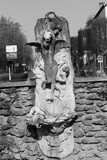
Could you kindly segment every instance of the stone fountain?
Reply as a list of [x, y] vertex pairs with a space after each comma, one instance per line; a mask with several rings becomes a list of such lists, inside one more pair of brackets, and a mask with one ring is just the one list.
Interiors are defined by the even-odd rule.
[[27, 116], [27, 122], [32, 125], [36, 126], [37, 130], [36, 131], [38, 136], [37, 141], [42, 152], [46, 157], [51, 158], [63, 159], [69, 156], [73, 151], [74, 146], [73, 129], [73, 124], [77, 116], [74, 111], [75, 107], [75, 99], [73, 91], [73, 81], [74, 75], [73, 66], [71, 60], [71, 48], [70, 39], [69, 28], [67, 20], [63, 17], [59, 17], [53, 12], [48, 12], [44, 18], [38, 19], [36, 25], [34, 29], [35, 33], [35, 42], [26, 43], [28, 45], [35, 46], [36, 61], [34, 65], [33, 72], [35, 76], [36, 85], [35, 92], [35, 106], [31, 108], [30, 112]]

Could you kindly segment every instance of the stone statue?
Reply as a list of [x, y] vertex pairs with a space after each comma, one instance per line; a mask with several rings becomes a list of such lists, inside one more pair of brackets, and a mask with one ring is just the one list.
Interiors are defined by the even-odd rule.
[[35, 125], [37, 127], [38, 141], [40, 148], [45, 156], [53, 158], [58, 158], [62, 159], [68, 156], [72, 153], [74, 146], [73, 134], [73, 130], [72, 126], [75, 120], [77, 115], [74, 111], [75, 107], [75, 99], [73, 91], [73, 83], [74, 73], [72, 64], [71, 60], [71, 56], [70, 49], [71, 51], [70, 38], [69, 29], [67, 20], [65, 18], [57, 16], [54, 12], [48, 12], [44, 18], [37, 19], [37, 23], [34, 29], [35, 33], [35, 42], [26, 43], [29, 45], [36, 47], [37, 60], [33, 69], [33, 73], [35, 74], [36, 85], [35, 92], [35, 106], [31, 108], [30, 112], [27, 116], [27, 120], [31, 125]]

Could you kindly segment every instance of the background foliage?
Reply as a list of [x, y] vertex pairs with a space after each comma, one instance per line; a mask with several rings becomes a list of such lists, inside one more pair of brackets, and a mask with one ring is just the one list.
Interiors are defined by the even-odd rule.
[[[96, 57], [99, 55], [103, 54], [107, 48], [107, 20], [104, 18], [98, 19], [100, 18], [95, 19], [94, 17], [89, 17], [86, 22], [86, 27], [85, 25], [84, 29], [79, 29], [77, 37], [71, 37], [71, 41], [72, 51], [71, 53], [73, 58], [74, 67], [78, 75], [81, 75], [81, 70], [84, 71], [83, 57], [86, 51], [88, 56], [88, 57], [92, 56], [92, 55]], [[89, 68], [90, 70], [90, 67]]]
[[21, 26], [19, 23], [15, 22], [9, 18], [10, 19], [5, 18], [7, 17], [1, 16], [0, 21], [0, 60], [1, 58], [0, 66], [0, 70], [1, 70], [5, 71], [6, 69], [6, 65], [8, 65], [8, 62], [6, 58], [6, 45], [17, 45], [17, 50], [18, 48], [17, 53], [18, 57], [17, 60], [14, 61], [14, 65], [15, 63], [19, 63], [19, 72], [23, 71], [22, 70], [22, 63], [26, 63], [27, 65], [31, 62], [32, 50], [29, 46], [25, 46], [26, 41], [27, 43], [27, 39], [26, 37], [22, 31], [22, 27]]

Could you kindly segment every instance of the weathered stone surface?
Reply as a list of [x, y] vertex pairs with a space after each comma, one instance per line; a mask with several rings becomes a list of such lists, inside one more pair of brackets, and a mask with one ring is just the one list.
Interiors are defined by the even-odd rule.
[[81, 107], [81, 105], [77, 105], [75, 108], [75, 111], [79, 112], [80, 111], [84, 111], [84, 107], [86, 107], [82, 105]]
[[105, 122], [107, 119], [107, 113], [99, 112], [100, 113], [96, 113], [96, 118], [101, 119], [103, 119]]
[[83, 137], [81, 138], [79, 138], [75, 139], [75, 143], [80, 144], [78, 145], [82, 144]]
[[90, 88], [94, 89], [92, 88], [98, 88], [98, 85], [95, 85], [95, 83], [87, 83], [87, 89], [92, 89]]
[[11, 113], [11, 111], [6, 109], [2, 109], [1, 111], [0, 109], [0, 115], [9, 116]]
[[82, 93], [76, 95], [78, 96], [74, 97], [77, 99], [83, 99], [87, 96], [84, 94], [80, 94]]
[[101, 98], [97, 95], [99, 94], [93, 93], [95, 94], [89, 94], [87, 97], [88, 100], [99, 100]]
[[96, 100], [96, 105], [99, 107], [103, 107], [106, 102], [104, 101], [105, 102], [97, 101]]
[[79, 153], [80, 151], [81, 153], [81, 149], [80, 145], [75, 144], [73, 152], [73, 155], [75, 155]]
[[7, 123], [7, 124], [2, 125], [2, 129], [1, 127], [2, 130], [7, 130], [11, 128], [12, 126], [11, 125]]
[[107, 126], [103, 126], [102, 129], [105, 131], [107, 131]]
[[0, 137], [0, 151], [1, 151], [7, 147], [10, 148], [12, 145], [13, 140], [6, 137], [7, 136], [4, 136]]
[[0, 109], [8, 109], [9, 111], [11, 103], [3, 102], [1, 103], [0, 104]]
[[4, 125], [3, 124], [7, 123], [7, 117], [5, 116], [0, 116], [0, 125]]
[[84, 143], [82, 144], [97, 144], [101, 142], [101, 139], [98, 139], [93, 137], [93, 138], [88, 139], [90, 138], [83, 138], [82, 142]]
[[21, 88], [17, 88], [16, 91], [17, 92], [19, 92], [21, 94], [29, 92], [30, 88], [29, 90], [29, 87], [19, 87]]
[[28, 111], [24, 109], [12, 108], [11, 109], [11, 114], [14, 116], [23, 116], [27, 114], [28, 112]]
[[[76, 107], [76, 112], [78, 112], [78, 115], [83, 115], [78, 122], [78, 118], [76, 121], [76, 125], [74, 125], [74, 135], [79, 132], [80, 128], [83, 129], [84, 133], [84, 137], [80, 138], [75, 137], [75, 143], [82, 147], [81, 148], [80, 150], [76, 155], [78, 160], [105, 160], [107, 155], [106, 152], [106, 143], [105, 143], [107, 139], [106, 130], [107, 132], [107, 118], [106, 107], [107, 103], [106, 98], [106, 93], [105, 88], [104, 88], [106, 83], [91, 83], [87, 85], [87, 83], [85, 83], [87, 87], [86, 89], [85, 96], [86, 97], [81, 100], [85, 101], [85, 105], [81, 104], [83, 103], [80, 104], [81, 107], [85, 106], [84, 107], [84, 110], [77, 108]], [[84, 88], [82, 93], [82, 82], [80, 86], [80, 83], [78, 86], [78, 90], [81, 90], [81, 93], [77, 94], [79, 93], [75, 92], [76, 99], [77, 103], [80, 101], [83, 96], [84, 92]], [[89, 155], [87, 151], [87, 150], [89, 150]], [[82, 125], [79, 124], [82, 123]], [[83, 152], [80, 151], [82, 150]]]
[[107, 112], [107, 105], [104, 105], [101, 109], [102, 112]]
[[102, 126], [98, 125], [100, 126], [93, 126], [91, 127], [91, 131], [96, 131], [94, 132], [102, 130]]
[[85, 104], [88, 105], [93, 105], [94, 103], [94, 101], [92, 100], [86, 100], [85, 98]]
[[89, 126], [87, 127], [88, 126], [84, 127], [85, 134], [86, 133], [92, 131], [92, 132], [101, 131], [102, 130], [102, 126]]
[[8, 117], [7, 121], [10, 125], [15, 126], [13, 125], [19, 124], [17, 123], [21, 120], [20, 119], [11, 115], [11, 116]]
[[22, 106], [21, 101], [17, 100], [19, 101], [15, 101], [13, 104], [14, 108], [22, 108]]
[[[76, 102], [77, 105], [85, 105], [87, 103], [83, 100], [85, 99], [77, 99]], [[89, 102], [92, 104], [94, 103]]]
[[91, 152], [91, 150], [94, 150], [96, 146], [95, 144], [89, 144], [87, 145], [85, 144], [81, 146], [81, 148], [83, 151], [87, 151], [87, 150]]
[[43, 81], [44, 83], [45, 77], [44, 78], [45, 73], [44, 70], [45, 62], [43, 58], [41, 57], [37, 66], [34, 70], [35, 76], [38, 78], [36, 78], [35, 103], [34, 107], [32, 107], [28, 115], [27, 114], [27, 119], [31, 125], [33, 125], [37, 127], [37, 128], [41, 128], [45, 126], [44, 130], [42, 129], [38, 129], [38, 141], [37, 141], [41, 149], [45, 156], [51, 157], [64, 158], [68, 156], [72, 153], [74, 146], [73, 131], [72, 124], [76, 117], [76, 115], [74, 111], [75, 107], [75, 99], [73, 91], [73, 77], [74, 75], [70, 57], [70, 52], [69, 48], [63, 48], [57, 53], [56, 53], [54, 58], [58, 65], [58, 73], [56, 77], [55, 87], [54, 89], [53, 96], [52, 94], [51, 87], [45, 87], [45, 90], [41, 85]]
[[[74, 83], [74, 87], [77, 91], [78, 88], [82, 88], [82, 89], [86, 87], [86, 83]], [[75, 92], [75, 91], [74, 90], [74, 92]]]
[[[70, 159], [77, 160], [106, 160], [107, 156], [107, 143], [106, 145], [107, 137], [107, 112], [106, 112], [100, 109], [107, 105], [107, 103], [106, 98], [104, 101], [99, 99], [99, 100], [93, 99], [93, 103], [92, 106], [86, 101], [91, 101], [92, 104], [92, 100], [87, 99], [87, 96], [92, 93], [101, 93], [103, 89], [101, 86], [105, 87], [104, 86], [107, 82], [103, 82], [101, 83], [93, 83], [97, 86], [93, 87], [90, 91], [87, 87], [86, 89], [87, 83], [83, 83], [75, 84], [76, 85], [78, 89], [82, 88], [80, 93], [75, 92], [76, 100], [80, 99], [86, 102], [88, 104], [81, 105], [77, 105], [77, 107], [75, 111], [77, 112], [79, 116], [73, 126], [74, 134], [74, 152], [69, 156], [63, 159], [66, 160], [72, 160]], [[17, 157], [21, 160], [25, 160], [25, 157], [27, 160], [31, 160], [40, 159], [49, 160], [49, 158], [47, 158], [43, 155], [38, 146], [36, 138], [36, 131], [33, 127], [32, 132], [26, 131], [25, 116], [27, 114], [19, 116], [21, 115], [18, 111], [16, 115], [11, 114], [11, 110], [5, 108], [0, 110], [0, 160], [8, 160], [13, 157], [13, 159], [11, 160], [16, 160]], [[6, 99], [2, 99], [0, 103], [1, 105], [6, 102], [8, 104], [9, 101], [10, 106], [15, 108], [15, 102], [16, 104], [16, 108], [20, 110], [25, 110], [26, 107], [30, 110], [31, 106], [26, 106], [27, 102], [32, 100], [32, 95], [31, 96], [30, 98], [26, 98], [26, 95], [32, 94], [34, 94], [32, 93], [33, 89], [29, 88], [23, 89], [23, 87], [18, 87], [15, 89], [8, 88], [6, 89], [1, 89], [1, 92], [7, 94]], [[89, 113], [85, 111], [89, 111], [93, 110], [93, 105], [97, 106], [99, 109], [98, 111], [95, 107], [95, 112], [91, 112]], [[64, 136], [63, 138], [62, 136], [62, 141], [66, 139], [67, 137], [68, 136]], [[87, 120], [91, 126], [86, 126]], [[18, 108], [18, 103], [21, 104], [21, 108]], [[12, 133], [13, 130], [18, 131], [13, 134]], [[17, 95], [12, 93], [16, 93], [18, 94], [18, 98], [15, 96]], [[11, 97], [11, 93], [12, 94], [12, 98], [8, 99], [7, 97]], [[25, 93], [20, 94], [23, 90]], [[9, 125], [13, 127], [9, 129]], [[102, 93], [106, 95], [106, 92]], [[82, 95], [85, 93], [85, 97]], [[21, 156], [21, 158], [20, 159], [19, 152]], [[83, 88], [83, 93], [82, 91]], [[86, 106], [86, 110], [85, 109]]]
[[[25, 115], [29, 110], [30, 109], [28, 105], [27, 110], [23, 104], [26, 103], [27, 103], [28, 100], [28, 104], [32, 104], [31, 100], [32, 98], [32, 94], [31, 97], [27, 99], [26, 100], [24, 96], [20, 98], [21, 93], [23, 89], [22, 87], [19, 91], [14, 89], [3, 89], [0, 91], [4, 93], [1, 94], [0, 111], [0, 160], [9, 160], [13, 158], [14, 160], [18, 159], [22, 160], [21, 156], [20, 158], [20, 153], [24, 152], [26, 147], [28, 142], [32, 143], [34, 141], [32, 138], [32, 140], [28, 138], [29, 139], [27, 143], [24, 143], [23, 138], [26, 134], [26, 123], [23, 116], [21, 115]], [[26, 154], [24, 153], [23, 158], [29, 157], [27, 151]], [[27, 86], [26, 92], [30, 92], [26, 94], [28, 95], [31, 93]], [[37, 150], [37, 144], [35, 141], [35, 147], [36, 149], [35, 154]], [[34, 154], [34, 151], [32, 147], [31, 147], [32, 149], [31, 154]], [[15, 109], [16, 107], [16, 111], [12, 110], [13, 108]], [[28, 136], [30, 135], [28, 134], [27, 134]], [[2, 152], [2, 157], [1, 155]], [[25, 89], [24, 90], [25, 92]], [[21, 116], [23, 117], [20, 117]]]
[[91, 137], [95, 136], [96, 133], [92, 132], [88, 132], [84, 135], [87, 137]]
[[20, 153], [22, 159], [29, 160], [30, 159], [30, 155], [28, 155], [28, 150], [26, 149], [25, 151]]
[[85, 93], [86, 92], [86, 88], [82, 89], [83, 88], [79, 88], [75, 90], [75, 94], [81, 93]]
[[25, 136], [24, 135], [23, 140], [25, 143], [33, 143], [37, 141], [34, 139], [35, 138]]
[[1, 158], [1, 160], [9, 160], [15, 158], [10, 154], [3, 154]]
[[93, 119], [92, 122], [92, 124], [97, 125], [104, 125], [105, 123], [106, 122], [102, 119]]
[[75, 138], [79, 138], [84, 137], [84, 132], [82, 128], [80, 128], [76, 130], [74, 136]]
[[91, 126], [92, 119], [92, 115], [89, 115], [83, 119], [82, 122], [84, 126]]
[[100, 137], [105, 137], [106, 139], [107, 135], [107, 132], [105, 131], [101, 131], [95, 134], [96, 139], [97, 138]]
[[102, 152], [107, 151], [107, 143], [103, 142], [105, 143], [98, 144], [97, 147], [98, 151]]
[[2, 92], [0, 94], [0, 101], [2, 101], [6, 99], [7, 98], [7, 94], [6, 94]]
[[98, 106], [92, 105], [90, 105], [90, 102], [89, 104], [85, 106], [85, 112], [88, 114], [93, 114], [97, 112], [98, 111], [100, 110], [96, 107]]
[[6, 88], [8, 89], [4, 88], [0, 91], [8, 95], [12, 95], [10, 94], [14, 92], [18, 89], [15, 90], [12, 86], [11, 88]]
[[17, 159], [21, 159], [21, 157], [20, 153], [16, 153], [15, 155], [14, 153], [14, 158]]
[[16, 136], [17, 137], [24, 137], [26, 133], [26, 123], [22, 121], [22, 122], [19, 123], [12, 129], [11, 134]]
[[26, 98], [27, 100], [31, 100], [35, 99], [35, 94], [34, 93], [31, 93], [27, 94]]

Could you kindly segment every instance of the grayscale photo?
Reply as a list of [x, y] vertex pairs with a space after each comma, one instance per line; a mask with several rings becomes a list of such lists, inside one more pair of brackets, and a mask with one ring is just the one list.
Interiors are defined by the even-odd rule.
[[0, 0], [0, 83], [0, 160], [107, 160], [107, 2], [99, 0], [47, 0]]

